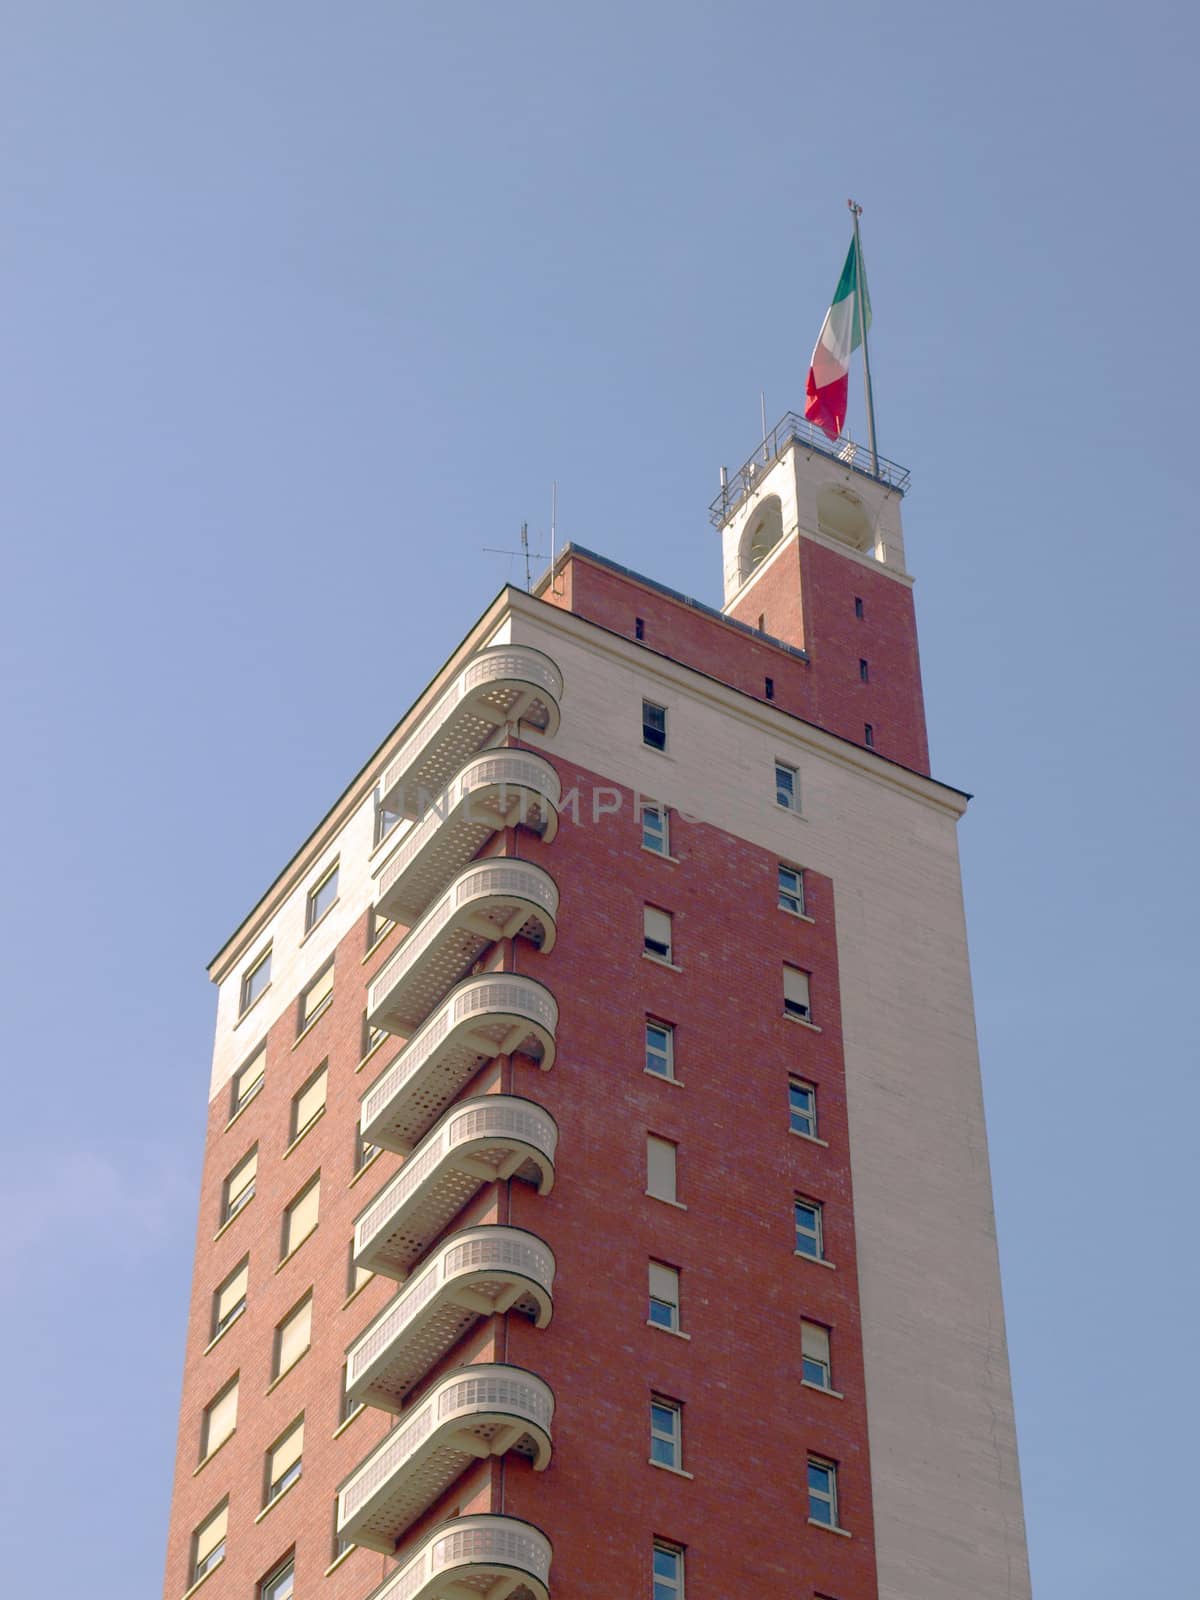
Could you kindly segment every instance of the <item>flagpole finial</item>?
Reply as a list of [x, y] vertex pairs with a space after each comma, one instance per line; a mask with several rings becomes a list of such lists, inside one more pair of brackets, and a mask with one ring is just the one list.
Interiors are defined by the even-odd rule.
[[863, 208], [852, 199], [848, 199], [847, 204], [848, 208], [855, 217], [861, 216]]

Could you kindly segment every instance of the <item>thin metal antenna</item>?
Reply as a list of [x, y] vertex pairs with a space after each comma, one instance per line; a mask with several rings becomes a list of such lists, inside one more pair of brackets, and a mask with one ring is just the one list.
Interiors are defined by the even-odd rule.
[[523, 556], [525, 569], [525, 584], [526, 592], [532, 592], [532, 559], [546, 560], [545, 552], [530, 551], [527, 523], [522, 522], [520, 536], [521, 550], [504, 549], [496, 547], [483, 547], [485, 553], [503, 554], [511, 557]]
[[761, 438], [762, 438], [763, 456], [764, 465], [768, 463], [765, 394], [765, 390], [760, 390], [760, 407], [762, 431]]
[[551, 589], [552, 594], [558, 592], [556, 586], [556, 543], [557, 521], [557, 480], [552, 480], [552, 494], [550, 532], [551, 551], [550, 555]]

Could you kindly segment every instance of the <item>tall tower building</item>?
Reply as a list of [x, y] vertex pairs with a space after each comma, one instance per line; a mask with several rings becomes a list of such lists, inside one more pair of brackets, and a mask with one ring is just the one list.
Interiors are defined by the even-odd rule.
[[710, 608], [580, 547], [567, 547], [535, 593], [504, 589], [215, 957], [217, 1026], [165, 1596], [216, 1600], [730, 1600], [1024, 1600], [1029, 1586], [956, 840], [967, 796], [930, 776], [898, 467], [867, 468], [789, 415], [713, 506], [724, 561], [724, 609]]

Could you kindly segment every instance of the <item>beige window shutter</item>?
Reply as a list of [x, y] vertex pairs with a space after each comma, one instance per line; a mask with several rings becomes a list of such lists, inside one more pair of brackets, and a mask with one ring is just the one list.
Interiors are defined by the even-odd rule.
[[673, 1306], [678, 1306], [679, 1276], [677, 1270], [652, 1261], [649, 1264], [649, 1292], [652, 1297]]
[[238, 1384], [236, 1380], [227, 1390], [212, 1403], [207, 1412], [205, 1434], [205, 1456], [209, 1455], [233, 1432], [236, 1425], [238, 1402]]
[[228, 1506], [225, 1505], [201, 1526], [197, 1533], [196, 1554], [196, 1565], [201, 1567], [226, 1537], [228, 1518]]
[[279, 1328], [279, 1372], [283, 1371], [290, 1367], [308, 1347], [310, 1340], [311, 1318], [311, 1300], [306, 1300]]
[[829, 1365], [830, 1357], [830, 1343], [828, 1329], [809, 1322], [802, 1322], [802, 1354], [810, 1359]]
[[301, 1092], [296, 1101], [295, 1122], [295, 1132], [298, 1133], [309, 1124], [326, 1103], [327, 1071], [323, 1069]]
[[676, 1146], [670, 1142], [651, 1135], [647, 1140], [647, 1188], [650, 1194], [660, 1198], [674, 1200], [676, 1193]]
[[284, 1240], [285, 1254], [290, 1254], [313, 1230], [317, 1225], [319, 1209], [320, 1185], [319, 1180], [310, 1185], [308, 1189], [292, 1203], [288, 1210]]
[[217, 1322], [221, 1323], [245, 1296], [248, 1283], [249, 1265], [247, 1261], [219, 1292], [217, 1306]]

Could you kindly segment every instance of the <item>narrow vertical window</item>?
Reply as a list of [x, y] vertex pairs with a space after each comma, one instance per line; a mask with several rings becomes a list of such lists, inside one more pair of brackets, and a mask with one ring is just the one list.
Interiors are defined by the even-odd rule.
[[674, 1028], [668, 1024], [648, 1019], [645, 1026], [645, 1069], [654, 1075], [668, 1079], [674, 1079], [674, 1055], [673, 1050]]
[[804, 970], [785, 964], [783, 970], [784, 1008], [785, 1014], [803, 1021], [811, 1021], [810, 974]]
[[250, 1059], [235, 1073], [232, 1083], [231, 1117], [240, 1111], [250, 1102], [263, 1086], [265, 1073], [266, 1046], [264, 1042], [255, 1052]]
[[764, 680], [765, 694], [766, 699], [773, 700], [775, 695], [775, 690], [774, 679], [770, 676], [766, 676]]
[[334, 981], [334, 965], [331, 960], [301, 993], [298, 1007], [297, 1032], [302, 1033], [331, 1005]]
[[682, 1443], [681, 1408], [680, 1403], [654, 1395], [650, 1406], [651, 1438], [650, 1458], [654, 1463], [682, 1471]]
[[212, 1338], [219, 1337], [242, 1313], [246, 1307], [249, 1270], [248, 1258], [245, 1258], [214, 1292], [213, 1305]]
[[861, 597], [855, 597], [854, 603], [855, 617], [861, 620], [864, 616], [864, 604]]
[[635, 617], [635, 638], [638, 640], [644, 640], [645, 632], [644, 619], [640, 617]]
[[794, 1203], [795, 1239], [795, 1253], [817, 1260], [824, 1259], [823, 1244], [823, 1217], [820, 1203], [804, 1199], [797, 1198]]
[[781, 864], [778, 869], [778, 904], [780, 908], [798, 915], [805, 915], [804, 890], [804, 875], [802, 870]]
[[775, 787], [777, 804], [785, 809], [799, 811], [799, 789], [797, 768], [778, 761], [775, 764]]
[[875, 740], [873, 725], [867, 722], [864, 726], [864, 743], [869, 748], [874, 748]]
[[644, 952], [660, 960], [671, 962], [673, 949], [671, 914], [651, 906], [644, 906]]
[[367, 948], [369, 952], [395, 926], [395, 922], [380, 912], [377, 907], [372, 906], [368, 916], [367, 933]]
[[193, 1534], [192, 1543], [191, 1582], [196, 1583], [220, 1563], [225, 1558], [228, 1517], [228, 1501], [226, 1500], [211, 1513], [197, 1528]]
[[652, 1600], [684, 1600], [684, 1551], [679, 1547], [656, 1540], [653, 1547], [652, 1570], [653, 1589]]
[[255, 1195], [258, 1150], [256, 1145], [242, 1159], [226, 1177], [223, 1187], [221, 1218], [222, 1225], [233, 1219]]
[[659, 750], [666, 750], [666, 736], [667, 712], [665, 707], [643, 699], [642, 712], [643, 744]]
[[246, 970], [241, 979], [239, 1013], [243, 1014], [250, 1008], [265, 990], [270, 981], [272, 949], [269, 945], [265, 952]]
[[831, 1390], [830, 1334], [827, 1327], [807, 1321], [801, 1322], [802, 1347], [802, 1376], [805, 1383], [824, 1390]]
[[336, 901], [338, 892], [339, 865], [336, 861], [322, 876], [307, 895], [305, 923], [307, 933], [321, 920]]
[[869, 662], [865, 659], [860, 659], [859, 664], [859, 669], [860, 681], [866, 684], [869, 680]]
[[809, 1457], [807, 1463], [809, 1519], [828, 1527], [838, 1527], [837, 1482], [837, 1468], [833, 1463], [816, 1457]]
[[347, 1293], [352, 1296], [375, 1276], [373, 1271], [358, 1264], [355, 1259], [354, 1241], [352, 1236], [349, 1247], [349, 1258], [347, 1288]]
[[304, 1419], [302, 1415], [291, 1424], [285, 1432], [267, 1452], [264, 1505], [270, 1505], [302, 1476], [302, 1460], [304, 1429]]
[[319, 1214], [320, 1180], [318, 1173], [285, 1209], [283, 1225], [281, 1259], [287, 1259], [316, 1228]]
[[641, 809], [642, 847], [650, 851], [665, 856], [670, 856], [670, 839], [669, 814], [666, 807], [658, 804], [643, 802]]
[[312, 1125], [325, 1110], [327, 1089], [328, 1067], [323, 1064], [293, 1098], [290, 1137], [292, 1143]]
[[294, 1584], [294, 1558], [290, 1555], [280, 1566], [276, 1567], [266, 1579], [258, 1586], [258, 1600], [294, 1600], [295, 1591]]
[[675, 1143], [650, 1134], [647, 1138], [647, 1192], [650, 1196], [677, 1204], [677, 1147]]
[[362, 1035], [361, 1042], [362, 1056], [364, 1060], [375, 1049], [380, 1045], [387, 1036], [386, 1029], [370, 1023], [368, 1013], [364, 1010], [362, 1017]]
[[239, 1378], [235, 1376], [204, 1410], [201, 1431], [200, 1460], [205, 1460], [215, 1452], [235, 1430], [238, 1406]]
[[758, 617], [757, 626], [758, 631], [765, 632], [765, 613], [760, 613]]
[[817, 1138], [816, 1096], [813, 1084], [794, 1077], [788, 1081], [789, 1130], [810, 1138]]
[[310, 1291], [299, 1304], [292, 1309], [276, 1327], [274, 1345], [272, 1379], [276, 1378], [293, 1366], [308, 1349], [311, 1341], [311, 1324], [312, 1296]]
[[675, 1332], [679, 1331], [680, 1275], [677, 1269], [652, 1260], [649, 1264], [649, 1308], [648, 1321], [655, 1326]]

